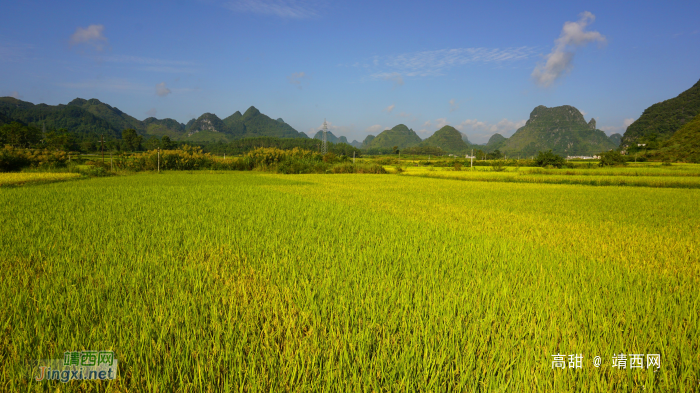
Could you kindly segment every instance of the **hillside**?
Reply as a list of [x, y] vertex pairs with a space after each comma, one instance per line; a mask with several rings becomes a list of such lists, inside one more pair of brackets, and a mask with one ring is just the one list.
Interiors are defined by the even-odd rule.
[[361, 148], [365, 149], [368, 148], [372, 141], [374, 140], [375, 136], [370, 134], [365, 138], [361, 144]]
[[595, 122], [593, 118], [588, 124], [578, 109], [568, 105], [550, 108], [540, 105], [531, 112], [529, 120], [509, 138], [504, 142], [500, 150], [508, 155], [534, 155], [541, 151], [551, 150], [556, 154], [565, 156], [570, 155], [591, 155], [617, 148], [608, 138], [604, 132], [595, 128]]
[[368, 148], [391, 148], [396, 146], [400, 149], [407, 147], [414, 146], [421, 143], [421, 139], [413, 130], [402, 124], [399, 124], [391, 129], [384, 131], [370, 141]]
[[66, 129], [81, 138], [96, 138], [102, 134], [108, 137], [115, 137], [120, 138], [122, 130], [79, 106], [71, 105], [58, 105], [54, 106], [43, 104], [35, 104], [10, 97], [0, 97], [0, 113], [3, 117], [5, 122], [18, 121], [25, 124], [48, 129]]
[[198, 118], [197, 118], [195, 122], [191, 124], [187, 132], [187, 138], [191, 137], [193, 135], [202, 131], [208, 131], [211, 133], [229, 133], [229, 129], [220, 118], [219, 118], [214, 114], [209, 113], [205, 113]]
[[621, 143], [622, 135], [618, 133], [615, 133], [611, 135], [607, 138], [611, 141], [610, 142], [619, 147], [620, 143]]
[[677, 97], [655, 104], [646, 109], [640, 117], [629, 126], [625, 132], [621, 142], [622, 145], [632, 145], [641, 142], [649, 142], [656, 139], [663, 141], [668, 139], [679, 129], [686, 123], [692, 120], [700, 111], [700, 80], [694, 86], [678, 95]]
[[167, 136], [174, 140], [181, 138], [185, 136], [185, 125], [172, 119], [157, 119], [154, 117], [149, 117], [142, 122], [145, 127], [147, 135], [151, 135], [157, 137]]
[[259, 112], [256, 108], [251, 106], [244, 114], [237, 112], [223, 120], [210, 113], [206, 113], [196, 119], [190, 120], [186, 125], [171, 119], [158, 119], [151, 117], [141, 121], [116, 108], [93, 98], [88, 100], [77, 98], [66, 105], [60, 104], [55, 106], [43, 104], [35, 104], [10, 97], [0, 97], [0, 124], [16, 121], [41, 128], [45, 126], [47, 130], [64, 129], [73, 134], [80, 140], [86, 139], [95, 140], [103, 134], [107, 137], [120, 139], [122, 131], [131, 127], [146, 138], [168, 136], [173, 140], [184, 140], [196, 142], [224, 141], [248, 137], [309, 138], [305, 134], [298, 132], [280, 118], [275, 120]]
[[700, 114], [699, 114], [674, 133], [670, 139], [664, 143], [664, 146], [661, 151], [662, 156], [674, 160], [688, 162], [700, 163]]
[[459, 153], [466, 152], [471, 146], [464, 142], [462, 134], [452, 126], [443, 126], [440, 130], [436, 131], [433, 135], [422, 141], [418, 146], [425, 147], [431, 146], [432, 147], [438, 147], [449, 153]]
[[[288, 124], [273, 119], [263, 114], [256, 107], [252, 106], [239, 118], [232, 122], [232, 126], [237, 127], [241, 122], [245, 128], [245, 137], [253, 137], [266, 136], [280, 138], [309, 138], [306, 134], [297, 131]], [[232, 132], [237, 130], [232, 130]]]
[[146, 128], [142, 122], [116, 108], [102, 102], [95, 98], [88, 100], [80, 98], [76, 98], [67, 105], [81, 107], [81, 108], [104, 120], [117, 130], [134, 129], [141, 134], [145, 134]]
[[496, 133], [490, 137], [486, 145], [482, 147], [483, 151], [489, 153], [498, 150], [502, 149], [507, 140], [507, 138], [498, 133]]

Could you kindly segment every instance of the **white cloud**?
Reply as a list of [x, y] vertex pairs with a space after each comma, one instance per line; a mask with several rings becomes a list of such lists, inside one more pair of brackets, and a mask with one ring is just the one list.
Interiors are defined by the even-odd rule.
[[566, 21], [563, 27], [559, 38], [555, 41], [555, 45], [550, 53], [546, 57], [546, 61], [537, 65], [531, 75], [536, 84], [545, 87], [549, 87], [558, 79], [569, 73], [574, 68], [572, 63], [575, 49], [593, 42], [597, 41], [602, 44], [606, 43], [606, 38], [597, 31], [585, 31], [586, 27], [595, 20], [595, 16], [591, 13], [587, 11], [580, 14], [580, 19], [576, 22]]
[[440, 118], [436, 120], [436, 130], [438, 130], [447, 125], [448, 125], [447, 119], [445, 118]]
[[388, 113], [391, 113], [395, 107], [395, 104], [392, 104], [390, 105], [383, 110], [384, 111]]
[[108, 42], [107, 38], [103, 35], [104, 25], [91, 25], [86, 28], [77, 27], [76, 31], [71, 35], [70, 39], [71, 45], [86, 44], [98, 51], [102, 51]]
[[20, 99], [23, 97], [16, 91], [12, 91], [11, 93], [6, 96], [11, 97], [16, 99]]
[[450, 106], [450, 112], [453, 112], [459, 108], [459, 104], [457, 103], [455, 99], [451, 99], [449, 102]]
[[604, 131], [609, 135], [615, 133], [624, 133], [626, 130], [635, 120], [634, 118], [627, 118], [623, 120], [622, 125], [618, 126], [603, 126], [599, 128]]
[[168, 88], [166, 86], [165, 82], [162, 82], [156, 85], [156, 94], [159, 96], [164, 97], [172, 93], [172, 91]]
[[459, 124], [455, 128], [465, 133], [473, 143], [485, 143], [494, 134], [498, 133], [506, 137], [508, 137], [514, 133], [517, 129], [525, 125], [526, 120], [512, 121], [505, 118], [495, 124], [487, 122], [479, 121], [476, 119], [468, 119]]
[[288, 76], [287, 77], [289, 83], [295, 85], [300, 89], [302, 89], [302, 86], [303, 82], [304, 82], [310, 78], [305, 72], [297, 72], [299, 73], [294, 73]]
[[318, 9], [321, 5], [318, 1], [300, 0], [236, 0], [228, 3], [226, 7], [236, 12], [251, 13], [266, 15], [274, 15], [282, 18], [299, 19], [318, 17], [319, 13]]
[[384, 127], [378, 124], [377, 125], [373, 125], [365, 129], [366, 132], [371, 134], [380, 132], [385, 129]]
[[157, 112], [158, 111], [154, 108], [152, 108], [145, 112], [145, 114], [149, 117], [155, 117]]

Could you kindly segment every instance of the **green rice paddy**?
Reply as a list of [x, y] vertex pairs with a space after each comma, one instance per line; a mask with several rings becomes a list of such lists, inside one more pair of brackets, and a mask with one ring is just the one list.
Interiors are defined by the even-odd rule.
[[[170, 172], [159, 175], [150, 173], [0, 189], [0, 297], [0, 391], [270, 391], [432, 391], [487, 392], [508, 391], [672, 391], [700, 391], [700, 191], [696, 189], [466, 181], [401, 175], [278, 175], [250, 172]], [[61, 359], [65, 350], [112, 349], [119, 360], [119, 376], [113, 381], [35, 382], [27, 363], [32, 359]], [[660, 368], [612, 368], [612, 356], [619, 354], [660, 354]], [[553, 368], [553, 355], [582, 354], [581, 368]], [[484, 173], [490, 176], [547, 177], [543, 174]], [[428, 171], [460, 177], [465, 172]], [[602, 357], [600, 368], [594, 365], [594, 356]], [[561, 174], [568, 178], [596, 176]]]

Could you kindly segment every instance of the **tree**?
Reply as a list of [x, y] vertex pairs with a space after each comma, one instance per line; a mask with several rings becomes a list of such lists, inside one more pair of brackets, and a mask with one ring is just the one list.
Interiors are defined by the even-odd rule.
[[8, 144], [14, 147], [26, 148], [39, 142], [41, 138], [41, 133], [38, 128], [31, 126], [26, 126], [18, 122], [14, 121], [0, 127], [0, 145]]
[[619, 151], [613, 150], [609, 150], [611, 151], [600, 153], [601, 158], [598, 165], [602, 167], [604, 166], [608, 166], [627, 165], [625, 158]]
[[157, 138], [153, 137], [152, 137], [148, 139], [145, 144], [146, 150], [154, 150], [160, 147], [160, 142]]
[[170, 150], [175, 148], [176, 146], [176, 144], [172, 142], [169, 136], [165, 135], [164, 135], [161, 140], [161, 148], [165, 150]]
[[560, 156], [553, 153], [552, 150], [549, 150], [545, 152], [540, 151], [535, 159], [536, 164], [543, 167], [550, 166], [550, 165], [557, 168], [561, 168], [565, 163], [564, 158]]
[[486, 155], [487, 159], [491, 159], [496, 160], [500, 159], [504, 156], [503, 155], [500, 151], [501, 150], [496, 149], [491, 153], [489, 153]]
[[142, 140], [142, 136], [138, 135], [135, 129], [126, 129], [122, 131], [122, 138], [124, 141], [128, 150], [132, 151], [139, 150]]

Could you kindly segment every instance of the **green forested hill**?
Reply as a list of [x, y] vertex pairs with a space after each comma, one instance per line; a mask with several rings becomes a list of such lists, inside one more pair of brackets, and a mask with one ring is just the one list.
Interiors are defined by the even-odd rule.
[[245, 114], [237, 112], [222, 121], [214, 114], [206, 113], [196, 119], [192, 119], [185, 125], [172, 119], [158, 119], [151, 117], [141, 121], [111, 106], [96, 99], [86, 100], [78, 97], [66, 105], [57, 105], [35, 104], [8, 97], [0, 97], [0, 125], [14, 121], [48, 130], [66, 129], [68, 133], [77, 136], [78, 140], [89, 139], [94, 140], [103, 134], [109, 138], [121, 139], [122, 130], [130, 128], [147, 137], [158, 137], [167, 136], [174, 140], [185, 140], [194, 142], [225, 141], [247, 137], [309, 138], [304, 134], [296, 131], [281, 119], [274, 120], [258, 111], [255, 107], [250, 107]]
[[421, 139], [413, 130], [402, 124], [399, 124], [391, 129], [384, 131], [374, 138], [369, 143], [368, 148], [391, 148], [397, 145], [399, 149], [407, 147], [414, 146], [421, 143]]
[[521, 154], [527, 156], [536, 154], [540, 151], [546, 151], [551, 149], [554, 153], [565, 156], [570, 155], [590, 155], [617, 148], [609, 139], [604, 132], [595, 128], [595, 120], [587, 123], [578, 109], [568, 105], [550, 108], [540, 105], [532, 111], [526, 125], [517, 130], [514, 135], [507, 139], [500, 150], [509, 155]]
[[121, 130], [111, 124], [105, 120], [93, 114], [79, 106], [71, 105], [60, 105], [54, 106], [43, 104], [35, 104], [8, 97], [0, 97], [0, 111], [6, 122], [17, 121], [29, 125], [33, 125], [41, 129], [65, 129], [74, 134], [81, 137], [96, 137], [102, 134], [109, 137], [121, 137]]
[[671, 138], [665, 142], [661, 152], [662, 156], [666, 157], [673, 160], [700, 163], [700, 113], [675, 132]]
[[365, 139], [363, 141], [360, 147], [364, 149], [369, 148], [369, 146], [374, 139], [375, 137], [374, 135], [370, 134], [371, 135], [367, 135]]
[[507, 138], [498, 133], [496, 133], [490, 137], [486, 145], [481, 148], [488, 153], [498, 150], [500, 151], [507, 140]]
[[104, 120], [117, 130], [133, 129], [142, 134], [146, 134], [146, 126], [140, 121], [116, 108], [102, 102], [94, 98], [89, 100], [87, 100], [80, 98], [76, 98], [67, 105], [81, 107], [81, 108]]
[[464, 142], [462, 134], [452, 126], [443, 126], [440, 130], [436, 131], [433, 135], [422, 141], [418, 146], [426, 146], [439, 147], [444, 151], [450, 153], [459, 153], [466, 152], [471, 146]]
[[258, 109], [252, 106], [240, 117], [239, 121], [245, 125], [245, 137], [256, 137], [265, 136], [281, 138], [309, 138], [306, 134], [297, 131], [286, 123], [275, 120], [261, 113]]
[[225, 125], [223, 121], [214, 114], [210, 113], [204, 113], [191, 125], [187, 131], [187, 138], [191, 137], [193, 135], [203, 131], [208, 131], [212, 133], [230, 133], [227, 126]]
[[628, 127], [622, 138], [621, 145], [630, 145], [642, 142], [647, 143], [658, 138], [658, 140], [663, 141], [668, 139], [679, 129], [686, 123], [692, 120], [700, 111], [700, 80], [694, 86], [678, 95], [677, 97], [655, 104], [646, 109], [641, 116]]
[[619, 147], [620, 143], [621, 143], [622, 135], [618, 133], [611, 134], [608, 138], [613, 144]]
[[184, 136], [185, 132], [185, 125], [169, 118], [159, 120], [154, 117], [149, 117], [142, 122], [146, 129], [146, 134], [158, 137], [167, 136], [174, 140], [178, 139]]
[[[342, 143], [349, 144], [346, 137], [344, 136], [336, 137], [333, 133], [329, 131], [327, 134], [327, 141], [334, 143]], [[322, 140], [323, 138], [323, 132], [324, 131], [320, 130], [314, 135], [313, 139], [315, 139]]]

